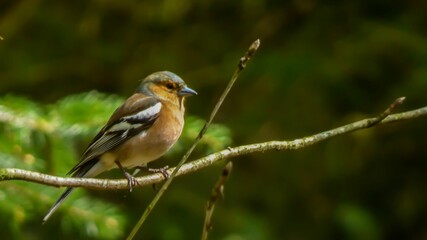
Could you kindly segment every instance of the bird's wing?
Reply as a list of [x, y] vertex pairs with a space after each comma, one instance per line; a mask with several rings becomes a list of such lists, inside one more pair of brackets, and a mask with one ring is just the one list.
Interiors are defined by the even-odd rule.
[[159, 116], [162, 105], [161, 102], [150, 96], [147, 96], [137, 93], [132, 96], [114, 112], [107, 123], [94, 138], [83, 154], [80, 162], [70, 170], [68, 174], [76, 172], [85, 164], [92, 160], [97, 160], [98, 157], [123, 143], [132, 137], [150, 128]]

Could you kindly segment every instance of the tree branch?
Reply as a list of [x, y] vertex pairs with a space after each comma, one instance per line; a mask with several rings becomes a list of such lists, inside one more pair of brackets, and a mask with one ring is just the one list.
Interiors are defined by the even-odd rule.
[[226, 165], [221, 173], [221, 176], [220, 176], [212, 190], [211, 195], [208, 201], [206, 208], [205, 218], [203, 226], [202, 234], [201, 239], [203, 240], [207, 240], [209, 231], [212, 229], [212, 224], [211, 220], [215, 207], [215, 205], [219, 197], [224, 197], [224, 187], [227, 180], [231, 172], [232, 168], [232, 163], [231, 161], [226, 164]]
[[[388, 108], [382, 113], [376, 117], [365, 119], [336, 128], [309, 136], [289, 141], [272, 141], [252, 144], [229, 148], [223, 150], [185, 164], [179, 170], [176, 175], [178, 176], [194, 172], [214, 164], [225, 159], [257, 152], [263, 152], [271, 150], [294, 150], [306, 147], [334, 137], [340, 135], [363, 129], [377, 126], [389, 123], [413, 119], [427, 115], [427, 107], [417, 109], [401, 113], [389, 115], [391, 111], [396, 107], [396, 102], [401, 105], [400, 97]], [[60, 187], [83, 187], [102, 190], [109, 190], [128, 189], [127, 180], [123, 179], [118, 180], [89, 178], [66, 178], [53, 176], [36, 172], [13, 168], [4, 168], [0, 170], [0, 181], [13, 180], [21, 180], [38, 183], [45, 185]], [[158, 173], [136, 178], [139, 183], [136, 187], [150, 185], [161, 182], [165, 179], [162, 174]], [[171, 168], [167, 170], [170, 175], [176, 168]]]

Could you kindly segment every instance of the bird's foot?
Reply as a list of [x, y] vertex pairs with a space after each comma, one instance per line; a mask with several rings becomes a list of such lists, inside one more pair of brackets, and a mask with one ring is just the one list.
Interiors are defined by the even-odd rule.
[[[169, 170], [169, 166], [167, 166], [167, 165], [161, 168], [148, 168], [147, 165], [142, 165], [135, 168], [142, 170], [143, 171], [147, 171], [151, 173], [161, 173], [163, 175], [164, 179], [166, 179], [170, 178], [170, 174], [167, 171], [168, 168]], [[152, 186], [153, 190], [156, 190], [156, 186], [154, 183]]]
[[151, 173], [161, 173], [165, 179], [166, 179], [170, 178], [170, 174], [166, 171], [169, 169], [169, 166], [166, 165], [166, 166], [159, 168], [149, 168], [145, 165], [146, 166], [142, 166], [136, 167], [142, 170], [147, 171]]
[[129, 191], [132, 192], [134, 186], [140, 185], [139, 184], [139, 183], [133, 175], [125, 171], [125, 170], [121, 164], [119, 164], [121, 163], [117, 161], [115, 162], [119, 168], [122, 172], [125, 177], [128, 181]]
[[132, 192], [134, 186], [140, 185], [139, 184], [139, 183], [133, 175], [128, 173], [128, 172], [125, 171], [124, 174], [125, 177], [128, 181], [129, 191]]
[[166, 171], [169, 169], [169, 166], [165, 165], [167, 166], [165, 166], [161, 168], [147, 168], [148, 171], [152, 173], [161, 173], [165, 179], [169, 179], [170, 178], [170, 174]]

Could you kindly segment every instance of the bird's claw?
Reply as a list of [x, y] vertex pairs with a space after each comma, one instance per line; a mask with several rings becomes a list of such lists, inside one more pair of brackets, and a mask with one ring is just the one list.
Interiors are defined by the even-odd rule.
[[124, 174], [126, 178], [128, 181], [129, 191], [132, 192], [134, 186], [140, 185], [136, 178], [130, 174], [126, 172]]
[[165, 165], [167, 166], [165, 166], [161, 168], [147, 168], [148, 171], [152, 173], [161, 173], [165, 179], [169, 179], [170, 178], [170, 174], [166, 171], [169, 169], [169, 166]]
[[132, 192], [134, 186], [140, 185], [139, 184], [139, 183], [133, 175], [125, 171], [125, 170], [119, 161], [114, 162], [116, 163], [119, 168], [122, 172], [125, 177], [128, 181], [128, 184], [130, 192]]

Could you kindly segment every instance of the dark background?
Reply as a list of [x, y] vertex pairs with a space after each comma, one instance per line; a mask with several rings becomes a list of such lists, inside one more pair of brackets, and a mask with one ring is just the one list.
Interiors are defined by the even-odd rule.
[[[232, 146], [272, 140], [289, 140], [309, 135], [375, 115], [383, 110], [397, 97], [406, 96], [407, 100], [399, 112], [427, 105], [427, 5], [425, 1], [352, 1], [280, 0], [204, 1], [189, 0], [141, 1], [1, 1], [0, 7], [0, 58], [0, 94], [21, 96], [43, 105], [50, 105], [67, 96], [93, 90], [126, 97], [135, 89], [138, 80], [155, 71], [170, 70], [181, 76], [200, 95], [187, 101], [187, 115], [207, 117], [247, 47], [257, 38], [261, 38], [261, 47], [242, 74], [214, 122], [227, 126], [231, 130]], [[427, 239], [427, 168], [426, 119], [417, 119], [347, 134], [298, 151], [270, 152], [247, 155], [234, 159], [234, 170], [225, 188], [225, 199], [217, 204], [213, 219], [212, 239]], [[177, 179], [152, 213], [137, 239], [198, 239], [201, 233], [205, 205], [213, 185], [219, 175], [222, 166], [218, 165]], [[38, 207], [32, 218], [2, 218], [0, 224], [16, 221], [5, 234], [33, 239], [59, 238], [64, 239], [102, 238], [92, 232], [90, 222], [84, 222], [85, 216], [71, 216], [64, 211], [43, 227], [39, 221], [55, 197]], [[132, 192], [89, 192], [94, 196], [117, 205], [125, 218], [119, 234], [109, 237], [121, 239], [130, 231], [155, 193], [148, 188]], [[173, 166], [183, 151], [176, 153], [169, 164]], [[73, 217], [83, 224], [66, 224]], [[193, 158], [204, 156], [200, 150]], [[65, 175], [64, 171], [55, 174]]]

